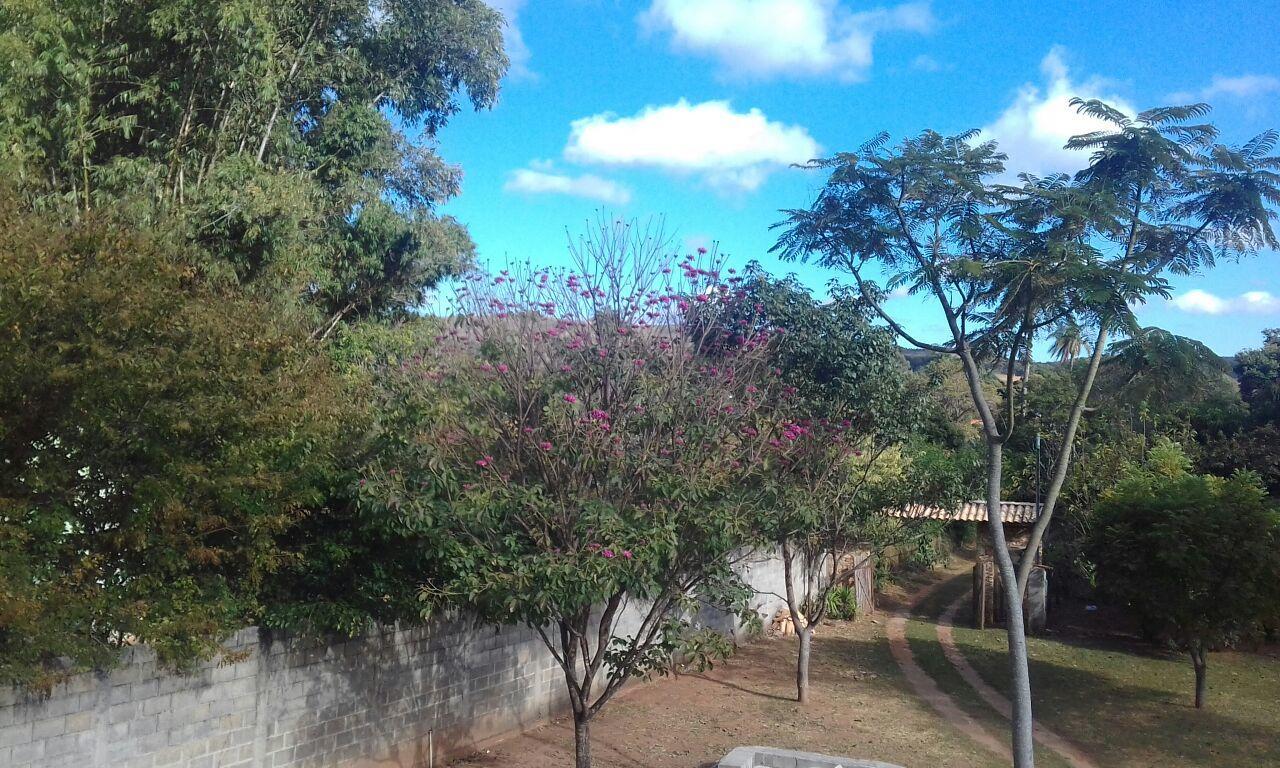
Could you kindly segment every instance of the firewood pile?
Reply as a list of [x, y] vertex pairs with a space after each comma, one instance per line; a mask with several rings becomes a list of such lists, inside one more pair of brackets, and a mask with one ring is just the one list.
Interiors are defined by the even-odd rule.
[[[774, 617], [771, 626], [771, 634], [780, 637], [789, 637], [796, 635], [796, 623], [791, 614], [788, 608], [783, 607]], [[800, 615], [800, 621], [805, 621], [804, 616]]]

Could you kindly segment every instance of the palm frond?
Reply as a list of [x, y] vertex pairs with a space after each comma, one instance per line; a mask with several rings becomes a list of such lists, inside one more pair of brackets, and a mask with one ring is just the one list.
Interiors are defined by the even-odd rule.
[[1098, 99], [1090, 99], [1086, 100], [1079, 97], [1073, 97], [1069, 103], [1072, 107], [1076, 108], [1078, 113], [1106, 121], [1125, 129], [1131, 125], [1131, 119], [1115, 108]]
[[1160, 126], [1172, 123], [1180, 123], [1206, 116], [1213, 110], [1207, 103], [1200, 102], [1186, 105], [1158, 107], [1146, 110], [1137, 115], [1137, 121], [1152, 126]]

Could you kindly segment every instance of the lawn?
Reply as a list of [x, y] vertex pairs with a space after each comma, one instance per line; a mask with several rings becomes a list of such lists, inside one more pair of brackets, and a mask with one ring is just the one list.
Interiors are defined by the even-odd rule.
[[[1037, 719], [1077, 744], [1101, 766], [1132, 768], [1167, 765], [1246, 768], [1280, 765], [1280, 659], [1274, 654], [1224, 652], [1212, 654], [1209, 663], [1210, 691], [1206, 708], [1198, 712], [1193, 706], [1193, 674], [1189, 660], [1131, 639], [1102, 631], [1079, 633], [1072, 631], [1029, 639], [1031, 672]], [[958, 647], [985, 680], [1004, 691], [1008, 678], [1005, 634], [1000, 630], [979, 631], [958, 625], [954, 633]], [[931, 621], [911, 622], [908, 633], [918, 659], [974, 716], [991, 720], [991, 710], [963, 691], [959, 676], [946, 670]], [[944, 586], [919, 608], [925, 616], [937, 615], [952, 599], [968, 590], [968, 580], [961, 578]], [[1061, 608], [1063, 624], [1088, 624], [1079, 605]]]
[[[891, 656], [885, 636], [886, 611], [874, 617], [823, 625], [815, 641], [812, 703], [802, 708], [793, 701], [794, 639], [764, 639], [741, 649], [731, 661], [704, 675], [687, 675], [634, 688], [610, 704], [593, 725], [593, 755], [599, 768], [692, 768], [711, 765], [735, 745], [758, 744], [881, 760], [913, 768], [976, 768], [1006, 765], [918, 700]], [[1206, 710], [1195, 711], [1192, 702], [1192, 674], [1188, 661], [1134, 641], [1111, 637], [1085, 639], [1065, 633], [1030, 639], [1037, 719], [1081, 748], [1102, 768], [1137, 768], [1163, 766], [1257, 768], [1280, 765], [1280, 658], [1267, 654], [1214, 653], [1210, 661], [1210, 696]], [[887, 603], [927, 581], [950, 579], [916, 607], [917, 619], [907, 622], [907, 636], [916, 661], [966, 712], [999, 738], [1006, 739], [1009, 725], [965, 684], [943, 655], [932, 618], [969, 588], [963, 565], [892, 590]], [[453, 763], [461, 768], [557, 768], [572, 764], [572, 730], [560, 720]], [[977, 631], [960, 626], [954, 630], [959, 648], [985, 679], [1003, 691], [1008, 677], [1003, 630]], [[1045, 768], [1064, 768], [1065, 760], [1041, 748], [1036, 763]]]

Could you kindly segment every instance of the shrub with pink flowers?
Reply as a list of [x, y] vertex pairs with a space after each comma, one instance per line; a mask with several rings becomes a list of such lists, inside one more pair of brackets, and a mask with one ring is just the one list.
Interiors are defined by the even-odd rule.
[[[660, 235], [628, 223], [607, 221], [572, 250], [575, 268], [558, 271], [517, 265], [496, 274], [474, 273], [460, 290], [456, 327], [442, 338], [438, 355], [402, 372], [425, 399], [448, 403], [403, 439], [419, 447], [420, 466], [379, 478], [381, 494], [440, 527], [438, 568], [422, 593], [426, 606], [462, 606], [490, 622], [523, 622], [538, 631], [562, 667], [577, 727], [579, 756], [589, 755], [588, 723], [628, 679], [665, 670], [681, 639], [693, 634], [685, 619], [696, 600], [741, 608], [747, 598], [730, 569], [730, 554], [752, 541], [755, 514], [768, 492], [763, 482], [790, 427], [776, 423], [777, 379], [767, 364], [768, 333], [746, 334], [732, 351], [708, 355], [715, 331], [689, 322], [693, 305], [703, 316], [729, 304], [738, 289], [711, 254], [672, 257]], [[624, 610], [636, 614], [625, 634], [617, 627]], [[434, 492], [415, 493], [424, 484]]]

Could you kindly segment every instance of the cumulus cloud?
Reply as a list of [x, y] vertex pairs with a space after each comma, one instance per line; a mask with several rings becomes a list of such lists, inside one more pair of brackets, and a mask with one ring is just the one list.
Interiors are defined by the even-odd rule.
[[519, 15], [527, 0], [485, 0], [489, 6], [502, 13], [506, 22], [504, 29], [504, 46], [511, 63], [510, 74], [518, 78], [531, 78], [535, 76], [529, 67], [530, 53], [519, 27]]
[[872, 63], [874, 43], [878, 35], [889, 32], [928, 33], [937, 23], [927, 0], [854, 12], [837, 0], [654, 0], [640, 18], [642, 27], [648, 31], [668, 33], [675, 48], [716, 58], [727, 76], [757, 79], [778, 76], [807, 77], [831, 75], [846, 81], [862, 80]]
[[711, 101], [695, 104], [682, 99], [671, 105], [648, 106], [634, 116], [624, 117], [607, 112], [575, 120], [564, 154], [570, 161], [622, 167], [648, 167], [698, 177], [717, 189], [732, 192], [756, 191], [775, 169], [817, 157], [821, 149], [805, 128], [770, 120], [758, 109], [737, 113], [728, 101]]
[[1185, 91], [1169, 94], [1166, 98], [1169, 102], [1182, 103], [1197, 101], [1209, 101], [1222, 96], [1237, 98], [1249, 98], [1280, 91], [1280, 78], [1267, 75], [1245, 74], [1233, 77], [1214, 76], [1208, 85], [1196, 91]]
[[1233, 298], [1224, 298], [1204, 290], [1193, 289], [1171, 299], [1169, 303], [1177, 309], [1194, 314], [1217, 315], [1231, 313], [1250, 313], [1257, 314], [1280, 313], [1280, 299], [1267, 291], [1250, 291]]
[[508, 191], [526, 194], [558, 194], [588, 199], [611, 204], [624, 205], [631, 201], [631, 192], [629, 188], [615, 181], [591, 174], [573, 175], [555, 172], [550, 164], [534, 162], [530, 168], [517, 169], [510, 174], [504, 188]]
[[1064, 59], [1064, 49], [1054, 46], [1041, 62], [1042, 83], [1026, 83], [1019, 90], [1014, 100], [996, 120], [982, 129], [983, 139], [995, 139], [1009, 158], [1006, 164], [1012, 176], [1024, 172], [1042, 176], [1055, 172], [1069, 172], [1077, 170], [1087, 161], [1087, 153], [1064, 149], [1065, 142], [1072, 136], [1110, 128], [1104, 121], [1079, 114], [1069, 103], [1073, 97], [1101, 99], [1125, 112], [1134, 113], [1133, 107], [1123, 99], [1108, 91], [1108, 83], [1098, 77], [1077, 81], [1072, 78]]

